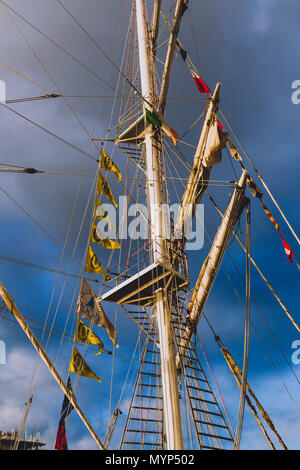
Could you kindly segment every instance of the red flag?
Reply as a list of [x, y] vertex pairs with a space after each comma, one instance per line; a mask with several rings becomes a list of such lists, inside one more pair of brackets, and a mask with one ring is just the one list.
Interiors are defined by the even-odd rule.
[[279, 228], [278, 232], [282, 240], [287, 257], [290, 263], [293, 264], [293, 258], [295, 254], [287, 243], [284, 239]]
[[223, 131], [224, 127], [220, 121], [218, 119], [218, 126], [221, 131], [222, 129]]
[[269, 218], [275, 227], [277, 231], [280, 236], [283, 243], [285, 252], [290, 263], [293, 264], [293, 258], [295, 254], [287, 243], [284, 239], [281, 233], [281, 229], [273, 217], [271, 213], [261, 199], [260, 200], [261, 204], [266, 214]]
[[55, 450], [68, 450], [66, 438], [66, 434], [65, 421], [63, 418], [62, 420], [60, 420], [56, 438], [55, 447], [54, 445]]
[[[68, 450], [66, 436], [65, 420], [69, 415], [71, 412], [73, 408], [73, 406], [70, 402], [67, 396], [65, 394], [64, 398], [61, 412], [59, 424], [54, 448], [57, 450]], [[67, 385], [68, 389], [72, 391], [71, 382], [70, 378], [69, 376]]]
[[200, 93], [210, 94], [211, 92], [209, 88], [206, 84], [201, 78], [198, 74], [193, 71], [192, 70], [192, 74], [195, 82]]

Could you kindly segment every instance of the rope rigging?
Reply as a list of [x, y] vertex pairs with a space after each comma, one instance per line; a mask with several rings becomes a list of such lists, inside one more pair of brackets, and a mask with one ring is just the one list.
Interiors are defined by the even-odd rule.
[[[79, 123], [89, 139], [89, 147], [92, 143], [98, 151], [95, 141], [102, 141], [102, 149], [104, 142], [111, 140], [113, 144], [113, 152], [117, 147], [112, 139], [95, 139], [89, 133], [65, 98], [114, 98], [107, 135], [112, 129], [117, 128], [117, 136], [121, 129], [139, 116], [143, 102], [150, 104], [138, 90], [137, 79], [137, 67], [134, 63], [134, 42], [136, 41], [134, 27], [128, 29], [121, 65], [117, 65], [115, 59], [112, 59], [82, 25], [61, 0], [56, 0], [66, 12], [109, 62], [110, 66], [114, 67], [118, 72], [118, 81], [115, 88], [111, 86], [107, 80], [101, 77], [37, 28], [21, 15], [0, 0], [3, 5], [22, 19], [57, 47], [102, 81], [104, 86], [108, 86], [115, 92], [115, 96], [109, 97], [102, 94], [98, 96], [55, 94], [45, 89], [25, 76], [21, 77], [44, 90], [48, 94], [40, 96], [7, 100], [7, 104], [62, 98]], [[46, 351], [51, 336], [56, 334], [54, 326], [67, 284], [68, 278], [74, 277], [82, 282], [83, 277], [89, 281], [100, 284], [99, 289], [99, 298], [105, 285], [104, 280], [86, 278], [84, 272], [84, 262], [86, 258], [89, 241], [85, 243], [85, 255], [80, 262], [75, 260], [75, 253], [84, 224], [91, 224], [92, 218], [88, 213], [89, 202], [95, 198], [95, 184], [97, 174], [85, 174], [84, 170], [79, 174], [68, 172], [38, 170], [29, 167], [0, 163], [1, 166], [8, 166], [4, 168], [0, 168], [0, 172], [32, 174], [65, 175], [94, 178], [90, 190], [84, 213], [72, 253], [67, 253], [66, 244], [74, 215], [81, 182], [79, 184], [64, 245], [59, 243], [26, 211], [4, 190], [0, 189], [4, 193], [54, 241], [63, 249], [59, 267], [57, 270], [1, 256], [0, 259], [23, 264], [35, 268], [66, 276], [51, 325], [47, 324], [54, 294], [57, 284], [57, 276], [42, 334], [42, 340], [46, 332], [48, 335], [45, 349]], [[254, 265], [285, 312], [299, 332], [299, 328], [273, 289], [251, 257], [251, 224], [249, 207], [247, 207], [246, 232], [246, 247], [240, 241], [235, 232], [233, 232], [246, 254], [246, 292], [243, 370], [241, 372], [226, 354], [227, 349], [223, 347], [223, 354], [237, 381], [241, 391], [240, 397], [237, 427], [235, 437], [234, 448], [239, 449], [242, 434], [245, 406], [247, 402], [271, 448], [275, 448], [267, 433], [249, 396], [251, 396], [271, 429], [277, 436], [282, 447], [286, 448], [272, 422], [250, 393], [247, 379], [248, 367], [250, 325], [251, 289], [251, 263]], [[163, 184], [165, 197], [169, 202], [169, 189], [167, 183], [172, 182], [178, 200], [180, 200], [176, 184], [180, 183], [185, 186], [187, 179], [182, 177], [176, 161], [173, 156], [180, 162], [185, 171], [190, 172], [191, 166], [178, 146], [174, 147], [165, 139], [162, 149]], [[108, 412], [108, 428], [103, 447], [108, 448], [111, 435], [115, 425], [115, 421], [127, 382], [137, 347], [141, 344], [142, 335], [150, 336], [142, 324], [137, 321], [127, 309], [128, 315], [139, 325], [139, 336], [117, 407], [112, 407], [113, 398], [113, 384], [116, 373], [115, 355], [115, 343], [112, 351], [106, 352], [112, 356], [112, 365]], [[126, 183], [121, 185], [130, 200], [138, 203], [140, 199], [140, 191], [145, 181], [144, 171], [130, 155], [120, 148], [127, 156], [127, 166]], [[146, 265], [146, 252], [151, 250], [145, 243], [141, 249], [138, 242], [138, 247], [135, 252], [131, 241], [126, 242], [125, 271], [115, 273], [114, 281], [123, 275], [130, 278], [130, 261], [133, 256], [137, 256], [137, 266]], [[99, 163], [98, 158], [83, 150], [7, 106], [2, 105], [6, 108], [27, 121], [85, 156], [85, 165], [87, 157]], [[32, 380], [28, 392], [26, 406], [19, 426], [18, 443], [21, 438], [33, 396], [35, 392], [39, 376], [35, 369], [32, 376]], [[73, 323], [70, 331], [74, 331], [76, 316], [72, 314], [76, 297], [77, 282], [73, 295], [69, 310], [66, 315], [65, 326], [61, 336], [61, 341], [57, 353], [55, 365], [59, 359], [62, 345], [64, 340], [68, 340], [66, 332], [69, 322]], [[123, 71], [123, 63], [129, 32], [132, 36], [133, 45], [129, 56], [132, 62], [128, 70]], [[177, 46], [182, 57], [192, 73], [197, 70], [179, 40], [177, 39]], [[235, 181], [203, 180], [202, 183], [209, 183], [210, 186], [232, 188]], [[197, 118], [191, 126], [183, 134], [178, 142], [191, 147], [195, 147], [182, 140], [196, 125], [203, 116], [203, 111]], [[60, 269], [64, 253], [69, 254], [71, 258], [66, 273]], [[116, 102], [120, 98], [119, 120], [116, 126], [112, 126]], [[71, 266], [73, 259], [81, 266], [79, 275], [70, 273]], [[128, 168], [130, 158], [136, 165], [135, 177], [131, 178]], [[55, 83], [41, 63], [29, 44], [20, 32], [27, 44], [56, 88], [60, 92]], [[194, 32], [190, 17], [191, 31], [196, 49], [197, 59], [200, 67], [200, 60]], [[153, 41], [153, 57], [164, 42], [157, 46], [159, 36]], [[282, 212], [256, 169], [255, 171], [262, 181], [268, 193], [277, 207]], [[112, 266], [113, 249], [107, 265], [107, 272], [111, 274]], [[74, 387], [75, 393], [79, 385], [80, 376], [76, 375]], [[124, 89], [119, 93], [121, 76], [123, 78]], [[169, 22], [161, 11], [166, 26], [171, 29]], [[120, 269], [121, 263], [121, 249], [119, 255], [119, 262], [114, 265]], [[114, 326], [117, 326], [117, 306], [114, 315]], [[124, 86], [130, 87], [130, 92], [126, 95]], [[83, 357], [85, 357], [88, 348], [85, 344]], [[133, 5], [131, 17], [132, 23], [134, 16], [134, 5]], [[127, 213], [122, 216], [128, 220], [128, 206]], [[214, 444], [218, 447], [217, 439], [213, 438]], [[43, 409], [38, 426], [39, 428], [44, 410]], [[141, 152], [140, 164], [144, 157]], [[215, 207], [222, 216], [217, 204]], [[99, 115], [98, 108], [95, 124]], [[191, 441], [192, 433], [189, 422]], [[285, 220], [289, 227], [293, 231], [287, 220]], [[128, 183], [132, 180], [131, 189]], [[46, 409], [46, 398], [43, 408]], [[134, 197], [134, 189], [138, 193]], [[293, 233], [299, 243], [300, 243], [295, 233]], [[185, 418], [190, 420], [190, 414]], [[171, 176], [175, 172], [177, 177]], [[34, 375], [36, 381], [33, 386]], [[15, 70], [9, 69], [19, 75]], [[141, 253], [145, 254], [143, 260]], [[230, 158], [233, 171], [234, 167]], [[106, 173], [106, 178], [111, 177]], [[167, 169], [170, 175], [167, 177]], [[116, 411], [111, 414], [112, 409]], [[176, 2], [172, 2], [174, 7]], [[121, 248], [125, 246], [121, 243]], [[150, 221], [145, 217], [147, 222]], [[158, 84], [160, 84], [158, 76]], [[0, 63], [7, 68], [4, 64]]]
[[[256, 396], [249, 385], [248, 381], [245, 382], [245, 396], [247, 400], [248, 405], [258, 421], [259, 426], [262, 428], [266, 438], [268, 441], [272, 449], [275, 450], [274, 446], [272, 443], [261, 422], [258, 418], [257, 413], [248, 396], [247, 397], [247, 393], [253, 398], [256, 405], [263, 419], [265, 420], [269, 427], [275, 434], [284, 450], [287, 450], [287, 448], [278, 432], [275, 427], [271, 419], [258, 400]], [[220, 337], [216, 334], [214, 329], [204, 313], [204, 317], [209, 327], [212, 332], [217, 343], [224, 357], [240, 388], [242, 389], [242, 383], [244, 375], [228, 350], [223, 344]]]
[[249, 345], [250, 329], [250, 317], [251, 295], [251, 266], [250, 261], [251, 233], [250, 229], [251, 225], [250, 216], [250, 208], [248, 202], [246, 212], [246, 282], [245, 305], [245, 322], [244, 345], [244, 349], [243, 368], [241, 380], [241, 390], [237, 425], [233, 447], [234, 450], [238, 450], [240, 446], [243, 426], [245, 405], [246, 391], [248, 368]]

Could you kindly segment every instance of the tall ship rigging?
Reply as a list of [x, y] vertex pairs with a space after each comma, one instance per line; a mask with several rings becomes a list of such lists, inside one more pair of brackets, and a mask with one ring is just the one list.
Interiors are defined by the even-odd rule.
[[[138, 0], [122, 2], [121, 25], [115, 39], [123, 46], [121, 58], [110, 56], [64, 1], [57, 0], [57, 6], [72, 25], [107, 61], [108, 71], [105, 78], [33, 24], [27, 16], [1, 1], [2, 12], [48, 79], [47, 87], [11, 65], [0, 62], [7, 72], [43, 90], [43, 94], [6, 100], [1, 106], [16, 119], [21, 119], [68, 149], [69, 154], [84, 157], [81, 171], [44, 170], [45, 161], [38, 159], [39, 164], [0, 163], [1, 178], [16, 178], [79, 177], [63, 242], [51, 232], [6, 189], [0, 190], [60, 251], [59, 261], [55, 266], [2, 256], [3, 263], [13, 263], [36, 273], [43, 272], [52, 277], [47, 309], [39, 291], [38, 316], [34, 319], [11, 277], [1, 274], [0, 295], [1, 322], [10, 321], [34, 349], [36, 357], [26, 377], [26, 394], [12, 449], [18, 450], [40, 394], [43, 402], [37, 432], [46, 413], [48, 400], [56, 414], [57, 434], [49, 436], [56, 450], [67, 450], [73, 423], [75, 430], [90, 437], [89, 445], [105, 450], [206, 450], [247, 448], [247, 421], [256, 426], [262, 448], [288, 450], [288, 442], [264, 401], [267, 393], [257, 393], [249, 372], [254, 347], [252, 333], [257, 335], [260, 345], [281, 381], [298, 421], [299, 413], [297, 401], [279, 372], [254, 322], [253, 309], [274, 339], [293, 379], [299, 384], [295, 363], [284, 352], [263, 310], [263, 298], [256, 301], [257, 292], [263, 287], [296, 341], [300, 331], [298, 313], [290, 309], [273, 280], [253, 255], [253, 244], [259, 241], [253, 233], [253, 206], [271, 229], [276, 250], [281, 250], [282, 260], [297, 278], [300, 268], [297, 258], [299, 239], [294, 227], [268, 182], [244, 148], [222, 109], [222, 93], [231, 93], [222, 86], [222, 76], [212, 87], [194, 57], [198, 55], [192, 16], [193, 0]], [[102, 83], [100, 96], [65, 94], [25, 32], [29, 28]], [[19, 103], [46, 105], [58, 102], [67, 107], [88, 140], [86, 147], [52, 130], [26, 115], [25, 104], [18, 108]], [[173, 121], [180, 122], [180, 110], [176, 118], [170, 88], [181, 67], [188, 87], [198, 94], [189, 101], [197, 114], [180, 126], [187, 131], [179, 133]], [[79, 115], [72, 100], [95, 99], [98, 103], [92, 133]], [[223, 329], [233, 319], [239, 324], [232, 348], [223, 337]], [[110, 100], [107, 129], [96, 125], [106, 98]], [[191, 52], [181, 37], [182, 27], [189, 25], [196, 49]], [[223, 365], [218, 364], [219, 378], [209, 358], [213, 344]], [[223, 396], [222, 385], [228, 386], [225, 370], [235, 386], [234, 391]], [[225, 300], [217, 304], [218, 316], [212, 300], [218, 288]], [[48, 374], [49, 384], [40, 385], [42, 374]], [[235, 299], [234, 307], [227, 295], [229, 287]], [[226, 256], [232, 261], [230, 269], [223, 264]], [[64, 205], [63, 196], [56, 195], [58, 204]], [[115, 73], [116, 82], [109, 81], [109, 73]], [[187, 142], [186, 137], [190, 132], [195, 140]], [[113, 94], [105, 96], [107, 88]]]

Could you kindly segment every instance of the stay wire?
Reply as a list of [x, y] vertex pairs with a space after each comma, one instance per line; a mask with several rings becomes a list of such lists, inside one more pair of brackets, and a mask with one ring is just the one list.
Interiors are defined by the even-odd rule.
[[104, 80], [101, 76], [91, 69], [85, 64], [52, 39], [33, 24], [23, 16], [10, 6], [2, 0], [0, 0], [2, 4], [3, 4], [11, 11], [45, 38], [73, 60], [83, 67], [86, 70], [92, 74], [103, 83], [114, 91], [115, 89], [110, 83]]

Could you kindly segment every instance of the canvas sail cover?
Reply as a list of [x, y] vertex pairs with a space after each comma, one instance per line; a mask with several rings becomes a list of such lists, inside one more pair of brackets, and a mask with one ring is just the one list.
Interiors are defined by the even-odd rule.
[[219, 128], [217, 119], [214, 120], [209, 130], [207, 139], [206, 146], [202, 160], [202, 165], [207, 168], [209, 168], [221, 162], [222, 158], [222, 150], [225, 146], [225, 140], [223, 137], [222, 132]]

